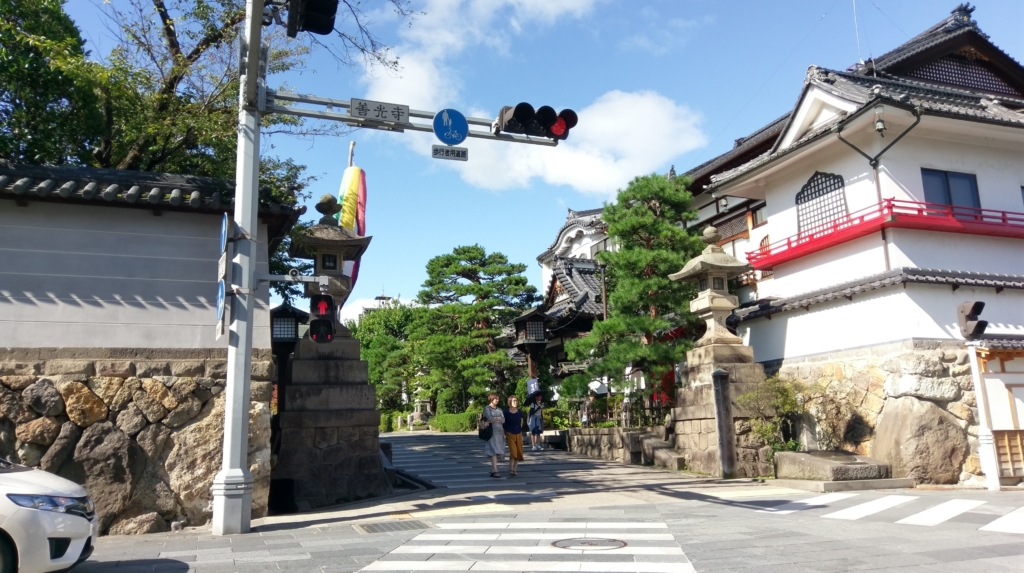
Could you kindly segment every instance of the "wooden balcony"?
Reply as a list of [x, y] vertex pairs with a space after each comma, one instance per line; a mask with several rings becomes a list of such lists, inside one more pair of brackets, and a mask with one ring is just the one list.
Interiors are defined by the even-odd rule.
[[828, 223], [775, 242], [747, 253], [749, 263], [757, 270], [770, 270], [776, 265], [889, 228], [899, 228], [1024, 239], [1024, 213], [890, 199], [860, 210]]

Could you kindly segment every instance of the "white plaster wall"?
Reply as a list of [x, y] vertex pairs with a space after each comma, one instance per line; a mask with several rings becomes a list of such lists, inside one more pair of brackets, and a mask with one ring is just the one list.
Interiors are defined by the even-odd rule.
[[900, 229], [890, 229], [890, 259], [893, 267], [912, 267], [1006, 274], [1024, 275], [1024, 240], [1009, 238]]
[[774, 278], [758, 281], [758, 298], [776, 297], [783, 298], [805, 293], [885, 271], [883, 244], [879, 234], [872, 234], [775, 266]]
[[739, 333], [753, 347], [756, 362], [824, 353], [880, 344], [913, 338], [953, 340], [961, 339], [956, 319], [957, 306], [964, 301], [981, 300], [987, 304], [981, 318], [991, 321], [987, 333], [1024, 334], [1024, 291], [1006, 290], [997, 295], [992, 288], [961, 288], [954, 292], [949, 286], [909, 284], [904, 288], [900, 286], [888, 287], [856, 296], [850, 301], [839, 299], [812, 306], [807, 310], [795, 310], [741, 323]]
[[975, 174], [978, 182], [980, 204], [983, 209], [1024, 212], [1024, 199], [1020, 190], [1024, 183], [1024, 146], [1006, 141], [999, 141], [950, 133], [942, 133], [926, 128], [918, 128], [902, 140], [882, 157], [880, 171], [883, 196], [924, 202], [923, 182], [920, 168], [926, 168]]
[[606, 235], [600, 232], [594, 232], [593, 228], [571, 228], [561, 233], [559, 241], [554, 250], [556, 255], [540, 262], [542, 270], [542, 288], [546, 295], [546, 290], [549, 286], [553, 272], [553, 265], [554, 257], [579, 258], [591, 258], [590, 251], [591, 247], [605, 239]]
[[[215, 308], [220, 216], [166, 211], [160, 217], [145, 209], [29, 202], [28, 207], [19, 207], [12, 201], [0, 201], [0, 347], [85, 347], [226, 348], [227, 335], [216, 341]], [[254, 327], [254, 347], [270, 348], [268, 287], [260, 288]], [[267, 272], [266, 226], [260, 225], [257, 271]]]

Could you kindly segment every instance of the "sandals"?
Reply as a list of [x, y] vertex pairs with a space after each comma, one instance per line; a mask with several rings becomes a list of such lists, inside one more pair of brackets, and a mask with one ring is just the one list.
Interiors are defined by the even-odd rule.
[[491, 472], [490, 475], [491, 478], [501, 478], [501, 476], [499, 473], [495, 472]]
[[510, 472], [510, 476], [514, 477], [518, 477], [518, 473], [516, 472]]

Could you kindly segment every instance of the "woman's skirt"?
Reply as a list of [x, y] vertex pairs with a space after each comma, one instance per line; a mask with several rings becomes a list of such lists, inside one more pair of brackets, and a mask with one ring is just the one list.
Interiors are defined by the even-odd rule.
[[485, 456], [504, 455], [506, 444], [504, 436], [504, 429], [501, 423], [492, 423], [492, 437], [485, 444]]

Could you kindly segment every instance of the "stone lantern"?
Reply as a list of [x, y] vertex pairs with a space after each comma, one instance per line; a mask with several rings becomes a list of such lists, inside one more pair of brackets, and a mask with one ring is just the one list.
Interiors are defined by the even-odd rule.
[[[334, 217], [341, 210], [341, 206], [333, 196], [325, 193], [316, 206], [316, 210], [323, 215], [317, 224], [307, 228], [300, 238], [293, 241], [289, 254], [294, 257], [314, 261], [314, 275], [325, 275], [329, 277], [329, 284], [326, 293], [335, 297], [337, 308], [341, 308], [350, 294], [352, 286], [352, 270], [356, 261], [360, 259], [369, 245], [371, 238], [356, 235], [353, 231], [343, 228]], [[319, 286], [314, 283], [305, 283], [306, 296], [320, 294]]]
[[730, 332], [726, 326], [725, 321], [738, 304], [737, 297], [728, 293], [728, 280], [750, 271], [750, 266], [728, 254], [716, 244], [721, 238], [715, 227], [708, 227], [703, 233], [702, 238], [708, 245], [700, 255], [690, 260], [679, 272], [669, 275], [670, 280], [693, 282], [697, 284], [699, 292], [697, 298], [690, 302], [690, 310], [706, 321], [707, 329], [705, 335], [693, 344], [697, 348], [714, 345], [743, 345], [742, 339]]

